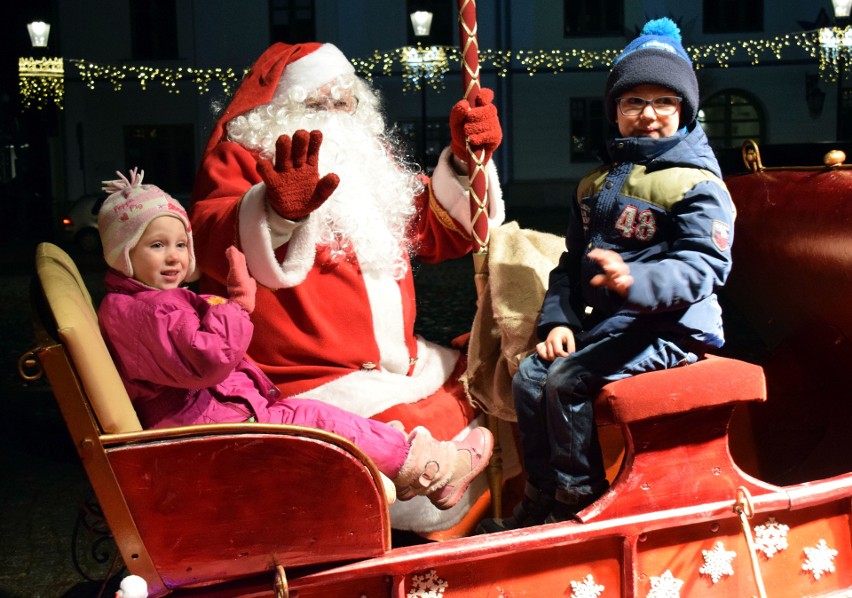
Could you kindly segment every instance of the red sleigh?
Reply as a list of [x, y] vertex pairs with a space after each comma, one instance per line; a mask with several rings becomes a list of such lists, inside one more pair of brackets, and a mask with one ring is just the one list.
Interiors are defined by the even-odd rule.
[[[285, 426], [215, 425], [142, 432], [99, 333], [91, 300], [73, 262], [57, 247], [43, 243], [37, 256], [40, 313], [46, 332], [34, 354], [47, 374], [127, 570], [146, 579], [152, 596], [468, 596], [842, 596], [852, 591], [852, 477], [848, 451], [815, 448], [830, 476], [787, 483], [761, 481], [757, 475], [767, 470], [780, 480], [780, 466], [767, 459], [764, 436], [741, 432], [759, 429], [762, 412], [778, 393], [795, 393], [787, 382], [807, 380], [816, 361], [835, 378], [812, 381], [816, 388], [830, 388], [841, 397], [810, 396], [809, 410], [822, 410], [845, 398], [838, 360], [845, 355], [846, 317], [829, 311], [813, 295], [821, 285], [776, 296], [755, 310], [764, 284], [757, 270], [769, 267], [777, 278], [785, 275], [780, 265], [767, 263], [779, 240], [760, 236], [782, 217], [765, 204], [791, 200], [783, 191], [793, 182], [848, 195], [852, 189], [852, 169], [835, 166], [788, 172], [763, 169], [727, 180], [739, 210], [736, 248], [750, 253], [738, 263], [731, 284], [733, 306], [773, 351], [765, 369], [743, 360], [715, 355], [690, 366], [637, 376], [608, 385], [596, 401], [599, 426], [617, 430], [625, 451], [609, 492], [580, 514], [581, 521], [405, 547], [391, 547], [387, 496], [380, 474], [358, 448], [330, 434]], [[821, 355], [788, 360], [790, 343], [805, 336], [785, 315], [793, 315], [806, 325], [823, 318], [805, 348]], [[842, 228], [852, 216], [851, 201], [837, 206], [833, 224]], [[792, 270], [788, 276], [823, 280], [812, 271]], [[774, 461], [789, 464], [789, 451], [775, 449]], [[832, 343], [824, 331], [832, 321], [836, 328]], [[820, 246], [828, 258], [833, 245]]]

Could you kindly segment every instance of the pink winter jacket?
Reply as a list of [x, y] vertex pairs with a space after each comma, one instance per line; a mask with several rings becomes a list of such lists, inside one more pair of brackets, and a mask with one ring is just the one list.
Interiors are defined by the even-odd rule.
[[143, 427], [155, 428], [210, 423], [268, 421], [267, 407], [280, 396], [277, 387], [244, 355], [254, 330], [248, 314], [236, 304], [216, 296], [198, 294], [188, 289], [157, 290], [111, 269], [105, 276], [106, 295], [98, 309], [100, 327]]

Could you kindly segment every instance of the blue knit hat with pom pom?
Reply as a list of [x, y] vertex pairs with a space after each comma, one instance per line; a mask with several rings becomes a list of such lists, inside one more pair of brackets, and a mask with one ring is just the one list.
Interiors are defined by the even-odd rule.
[[640, 84], [656, 84], [670, 88], [683, 98], [681, 106], [681, 125], [691, 124], [697, 115], [699, 99], [698, 83], [693, 69], [692, 62], [683, 47], [680, 30], [670, 18], [661, 18], [647, 22], [637, 38], [630, 42], [615, 60], [606, 84], [605, 95], [605, 106], [610, 122], [616, 122], [616, 100], [625, 92]]

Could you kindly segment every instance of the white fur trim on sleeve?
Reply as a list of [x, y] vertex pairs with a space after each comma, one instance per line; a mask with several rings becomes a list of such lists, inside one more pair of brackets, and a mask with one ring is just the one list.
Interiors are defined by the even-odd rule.
[[[471, 233], [470, 203], [468, 191], [468, 179], [466, 175], [460, 176], [455, 173], [449, 163], [452, 158], [451, 149], [445, 148], [440, 157], [436, 168], [432, 176], [432, 188], [436, 198], [442, 207], [447, 210], [451, 217], [464, 226], [467, 232]], [[505, 219], [505, 207], [497, 169], [492, 159], [486, 165], [486, 170], [488, 186], [488, 218], [489, 228], [495, 228], [501, 225]]]
[[[239, 211], [239, 234], [242, 250], [246, 257], [247, 266], [253, 277], [262, 285], [271, 289], [293, 287], [303, 282], [314, 263], [316, 250], [313, 231], [315, 225], [310, 217], [303, 223], [294, 223], [289, 234], [283, 223], [290, 222], [279, 218], [277, 222], [272, 223], [266, 209], [265, 186], [262, 182], [248, 190], [241, 200]], [[276, 248], [286, 242], [290, 243], [286, 259], [279, 264], [274, 253]]]

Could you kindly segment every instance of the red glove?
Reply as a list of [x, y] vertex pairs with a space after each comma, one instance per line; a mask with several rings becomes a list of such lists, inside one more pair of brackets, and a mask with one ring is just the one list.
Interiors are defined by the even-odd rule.
[[276, 142], [275, 165], [269, 160], [262, 159], [257, 164], [257, 170], [266, 185], [266, 196], [270, 206], [281, 216], [290, 220], [298, 220], [307, 216], [323, 204], [339, 185], [339, 176], [330, 173], [320, 179], [318, 171], [318, 154], [322, 139], [322, 133], [316, 130], [309, 133], [304, 130], [299, 130], [293, 136], [281, 135]]
[[466, 164], [468, 157], [464, 139], [468, 138], [472, 149], [478, 155], [481, 150], [485, 149], [485, 157], [483, 163], [487, 163], [502, 140], [502, 130], [496, 108], [493, 103], [494, 94], [492, 90], [487, 88], [481, 88], [476, 98], [474, 107], [470, 107], [468, 101], [463, 99], [455, 104], [450, 114], [451, 150], [456, 157]]
[[255, 306], [256, 287], [256, 282], [250, 275], [248, 271], [244, 254], [239, 251], [236, 247], [232, 245], [226, 249], [226, 255], [229, 265], [229, 270], [227, 280], [227, 289], [230, 301], [236, 303], [241, 306], [247, 313], [251, 314]]

